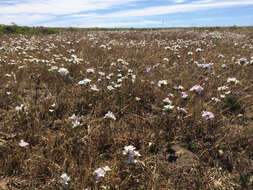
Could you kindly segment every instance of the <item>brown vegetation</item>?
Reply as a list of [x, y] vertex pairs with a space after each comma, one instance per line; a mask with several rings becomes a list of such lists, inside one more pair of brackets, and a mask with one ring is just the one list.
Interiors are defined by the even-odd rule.
[[[0, 189], [89, 189], [120, 189], [158, 190], [169, 189], [253, 189], [253, 183], [253, 67], [253, 46], [252, 29], [238, 28], [214, 31], [186, 29], [182, 30], [126, 31], [65, 31], [60, 34], [28, 36], [20, 35], [0, 35]], [[122, 153], [124, 146], [133, 145], [140, 154], [137, 163], [126, 163], [127, 156]], [[107, 166], [112, 170], [96, 181], [95, 170]], [[202, 119], [202, 111], [210, 111], [215, 115], [213, 120]], [[164, 110], [164, 98], [170, 98], [172, 110]], [[202, 85], [203, 91], [199, 94], [189, 90], [195, 85]], [[67, 185], [61, 184], [61, 176], [65, 172], [70, 178]], [[66, 68], [68, 72], [65, 77], [58, 72], [58, 68]], [[104, 117], [110, 110], [117, 119]], [[30, 144], [26, 146], [19, 146], [21, 139]], [[89, 83], [81, 85], [79, 81], [90, 79]], [[158, 86], [160, 80], [166, 80], [167, 84]], [[188, 97], [183, 100], [181, 92], [186, 92]], [[238, 82], [226, 81], [234, 76]], [[218, 88], [225, 85], [229, 88], [219, 91]], [[88, 73], [86, 69], [94, 69], [94, 73]], [[174, 89], [181, 84], [184, 89]], [[188, 112], [180, 111], [177, 107], [183, 108]], [[216, 103], [213, 97], [219, 98]], [[114, 87], [109, 91], [108, 86]], [[93, 85], [97, 86], [98, 92]]]

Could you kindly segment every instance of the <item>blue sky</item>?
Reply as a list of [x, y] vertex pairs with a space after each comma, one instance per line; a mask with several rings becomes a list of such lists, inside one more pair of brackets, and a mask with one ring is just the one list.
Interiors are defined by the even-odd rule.
[[10, 24], [13, 22], [19, 25], [34, 26], [67, 27], [117, 27], [181, 27], [204, 26], [230, 26], [234, 25], [243, 26], [253, 25], [253, 0], [0, 0], [0, 24]]

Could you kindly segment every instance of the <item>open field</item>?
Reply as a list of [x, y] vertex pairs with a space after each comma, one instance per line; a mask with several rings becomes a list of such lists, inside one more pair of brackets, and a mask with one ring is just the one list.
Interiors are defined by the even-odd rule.
[[183, 29], [98, 31], [78, 30], [61, 30], [55, 34], [46, 35], [30, 33], [30, 35], [7, 33], [0, 36], [0, 190], [12, 189], [87, 190], [160, 190], [205, 189], [210, 190], [253, 189], [253, 28], [234, 28]]

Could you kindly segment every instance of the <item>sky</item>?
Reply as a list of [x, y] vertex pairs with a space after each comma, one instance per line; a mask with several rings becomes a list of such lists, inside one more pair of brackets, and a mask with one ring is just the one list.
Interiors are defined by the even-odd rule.
[[60, 27], [80, 27], [84, 28], [97, 27], [115, 28], [124, 27], [146, 28], [151, 27], [188, 27], [211, 26], [253, 26], [253, 0], [0, 0], [0, 24], [9, 24], [14, 23], [23, 26], [37, 26]]

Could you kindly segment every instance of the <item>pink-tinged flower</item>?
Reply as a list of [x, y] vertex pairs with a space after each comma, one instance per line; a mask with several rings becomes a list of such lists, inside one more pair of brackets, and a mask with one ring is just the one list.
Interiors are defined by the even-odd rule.
[[151, 72], [151, 68], [146, 68], [146, 72], [148, 73]]
[[106, 173], [104, 169], [100, 168], [99, 168], [95, 170], [94, 173], [95, 175], [96, 173], [96, 178], [97, 180], [102, 177], [104, 177]]
[[181, 85], [177, 86], [175, 86], [174, 89], [177, 90], [183, 90], [185, 88]]
[[209, 120], [213, 121], [214, 117], [214, 114], [211, 112], [207, 111], [203, 111], [202, 114], [202, 118], [205, 120]]
[[88, 69], [85, 71], [88, 73], [94, 73], [96, 71], [92, 68]]
[[182, 96], [180, 96], [184, 99], [186, 99], [188, 97], [187, 93], [183, 92], [182, 91]]
[[94, 172], [95, 175], [96, 173], [96, 180], [99, 180], [100, 178], [105, 176], [107, 171], [111, 171], [111, 170], [108, 166], [104, 166], [106, 167], [96, 169]]
[[135, 147], [131, 145], [127, 146], [125, 146], [123, 151], [123, 155], [128, 155], [128, 160], [126, 161], [128, 164], [131, 163], [135, 163], [139, 162], [134, 158], [137, 157], [141, 156], [139, 152], [137, 151], [135, 151]]
[[20, 106], [16, 106], [15, 109], [17, 111], [22, 111], [24, 107], [24, 105], [22, 103]]
[[29, 145], [30, 144], [26, 142], [22, 139], [19, 144], [20, 147], [24, 147]]
[[201, 94], [203, 90], [203, 89], [204, 88], [199, 85], [194, 85], [190, 90], [190, 91], [194, 91], [198, 93], [199, 94]]
[[177, 107], [177, 110], [186, 114], [189, 112], [184, 108]]

